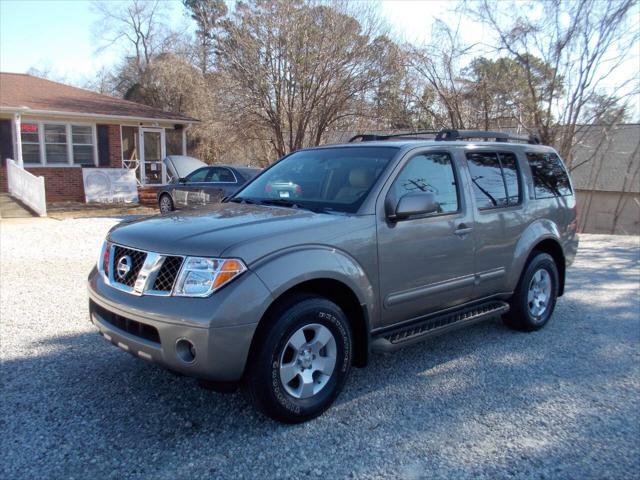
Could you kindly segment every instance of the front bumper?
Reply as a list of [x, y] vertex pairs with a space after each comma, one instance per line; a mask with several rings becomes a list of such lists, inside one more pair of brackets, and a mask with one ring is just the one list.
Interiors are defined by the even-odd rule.
[[[270, 294], [259, 279], [249, 272], [236, 281], [208, 298], [190, 298], [137, 296], [122, 292], [107, 285], [100, 274], [94, 269], [90, 274], [88, 283], [90, 319], [104, 337], [120, 348], [136, 356], [189, 376], [215, 381], [237, 381], [242, 377], [254, 332], [269, 302]], [[195, 346], [195, 359], [186, 362], [179, 354], [176, 342], [184, 338]]]

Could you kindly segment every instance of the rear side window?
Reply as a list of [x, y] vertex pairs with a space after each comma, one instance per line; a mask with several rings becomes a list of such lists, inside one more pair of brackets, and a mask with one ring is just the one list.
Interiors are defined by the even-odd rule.
[[190, 182], [205, 182], [210, 174], [210, 169], [205, 167], [195, 171], [188, 176], [187, 179]]
[[532, 173], [535, 195], [537, 199], [571, 195], [572, 193], [569, 178], [559, 157], [554, 153], [527, 153], [527, 157]]
[[466, 154], [477, 206], [481, 210], [517, 205], [520, 201], [520, 184], [516, 156], [511, 153], [481, 152], [470, 152]]
[[212, 174], [209, 181], [214, 182], [219, 182], [232, 183], [236, 181], [235, 177], [231, 171], [227, 168], [219, 167], [212, 168]]
[[458, 211], [458, 200], [455, 177], [450, 156], [444, 153], [431, 153], [427, 154], [420, 154], [414, 157], [409, 161], [395, 180], [391, 190], [397, 200], [408, 193], [424, 191], [434, 193], [439, 205], [439, 213], [452, 213]]

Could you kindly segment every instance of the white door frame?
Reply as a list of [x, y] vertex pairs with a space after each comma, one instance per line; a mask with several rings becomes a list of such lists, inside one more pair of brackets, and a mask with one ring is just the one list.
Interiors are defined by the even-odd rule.
[[138, 141], [139, 147], [139, 154], [141, 183], [146, 186], [146, 171], [145, 167], [146, 163], [144, 152], [144, 132], [154, 132], [160, 134], [161, 152], [160, 156], [161, 174], [162, 184], [166, 184], [166, 168], [162, 160], [166, 157], [166, 145], [165, 132], [164, 128], [139, 127], [138, 130], [139, 137]]

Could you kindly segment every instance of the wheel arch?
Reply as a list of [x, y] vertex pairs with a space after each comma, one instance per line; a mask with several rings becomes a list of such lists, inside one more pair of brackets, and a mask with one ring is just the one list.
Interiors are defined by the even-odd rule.
[[508, 286], [513, 292], [519, 283], [521, 278], [535, 251], [539, 251], [550, 254], [554, 259], [558, 270], [560, 284], [559, 287], [559, 296], [563, 294], [564, 290], [566, 263], [565, 255], [563, 251], [560, 232], [558, 226], [552, 221], [548, 219], [538, 219], [530, 224], [521, 235], [516, 247], [514, 254], [514, 262], [509, 272]]
[[558, 270], [559, 281], [558, 292], [558, 297], [563, 296], [565, 284], [566, 264], [565, 256], [559, 241], [553, 238], [546, 238], [543, 239], [533, 246], [525, 264], [525, 269], [531, 260], [538, 252], [547, 253], [553, 258]]
[[262, 316], [254, 333], [249, 352], [250, 357], [256, 350], [257, 343], [264, 337], [264, 333], [270, 326], [274, 319], [271, 314], [281, 305], [294, 296], [301, 294], [317, 295], [327, 299], [338, 305], [345, 313], [350, 324], [353, 338], [354, 353], [353, 358], [353, 364], [360, 367], [366, 366], [369, 358], [369, 343], [370, 331], [369, 316], [366, 306], [362, 304], [356, 294], [349, 285], [337, 279], [324, 277], [305, 280], [290, 287], [276, 296], [270, 304]]

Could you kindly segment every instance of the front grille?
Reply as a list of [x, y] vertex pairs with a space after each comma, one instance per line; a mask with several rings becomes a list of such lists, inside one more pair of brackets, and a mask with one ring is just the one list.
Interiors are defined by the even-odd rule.
[[152, 290], [170, 292], [173, 288], [173, 286], [183, 261], [183, 257], [173, 256], [167, 256], [165, 259], [155, 280]]
[[160, 338], [157, 330], [155, 327], [132, 320], [109, 311], [100, 306], [94, 302], [90, 300], [90, 311], [95, 312], [102, 320], [119, 329], [132, 335], [155, 343], [160, 344]]
[[[118, 283], [124, 284], [129, 287], [133, 287], [146, 258], [146, 253], [141, 251], [119, 246], [115, 246], [112, 262], [113, 274], [113, 279]], [[118, 264], [120, 260], [128, 255], [131, 260], [131, 268], [127, 274], [121, 277], [118, 271]]]

